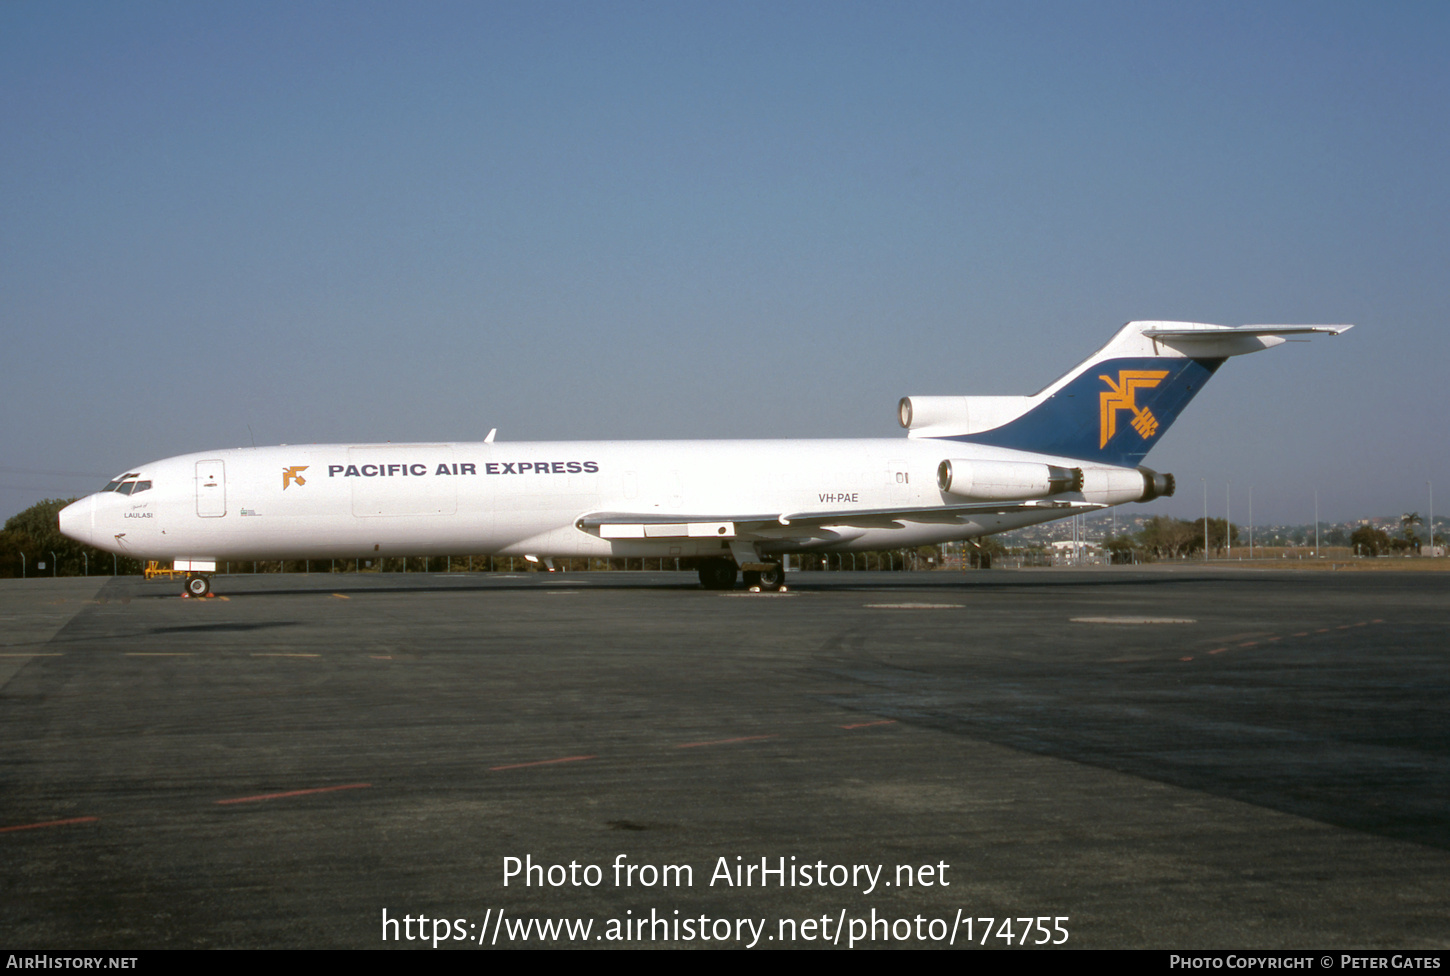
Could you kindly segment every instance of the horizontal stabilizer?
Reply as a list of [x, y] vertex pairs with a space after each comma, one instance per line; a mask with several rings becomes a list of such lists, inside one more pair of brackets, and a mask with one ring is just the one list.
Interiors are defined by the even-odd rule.
[[1256, 325], [1231, 328], [1177, 327], [1165, 322], [1161, 327], [1144, 329], [1142, 335], [1195, 358], [1225, 358], [1264, 350], [1291, 340], [1291, 337], [1319, 334], [1338, 335], [1350, 329], [1352, 325]]

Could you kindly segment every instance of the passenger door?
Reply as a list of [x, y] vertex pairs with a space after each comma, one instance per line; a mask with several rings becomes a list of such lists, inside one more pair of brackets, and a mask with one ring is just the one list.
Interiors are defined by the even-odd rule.
[[221, 517], [227, 514], [224, 462], [218, 459], [196, 462], [195, 469], [196, 500], [197, 514], [201, 517]]

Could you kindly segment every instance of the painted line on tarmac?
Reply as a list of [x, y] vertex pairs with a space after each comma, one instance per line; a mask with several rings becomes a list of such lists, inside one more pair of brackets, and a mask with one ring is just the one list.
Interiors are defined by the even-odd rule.
[[732, 738], [728, 739], [696, 742], [681, 744], [677, 744], [675, 748], [692, 748], [764, 740], [777, 738], [779, 734], [764, 734], [758, 735]]
[[355, 783], [342, 785], [289, 791], [213, 801], [217, 805], [228, 805], [253, 802], [258, 802], [284, 798], [366, 788], [370, 787], [371, 783]]
[[[214, 800], [213, 805], [227, 806], [370, 788], [372, 783], [352, 783], [331, 786], [300, 789]], [[488, 768], [492, 772], [509, 771], [533, 767], [586, 761], [598, 758], [596, 753], [501, 765]], [[674, 747], [681, 749], [762, 741], [780, 738], [779, 733], [764, 734], [679, 744]], [[89, 816], [67, 819], [0, 827], [0, 833], [95, 822], [101, 818]], [[899, 720], [887, 719], [837, 726], [844, 730], [853, 730], [897, 724]], [[173, 656], [158, 654], [154, 656]]]
[[[1376, 618], [1369, 621], [1362, 621], [1349, 624], [1338, 625], [1334, 628], [1320, 628], [1313, 631], [1306, 630], [1293, 633], [1287, 636], [1279, 635], [1272, 635], [1264, 637], [1260, 640], [1252, 640], [1238, 643], [1235, 648], [1249, 648], [1265, 644], [1270, 644], [1294, 638], [1303, 638], [1322, 634], [1331, 633], [1335, 630], [1348, 630], [1375, 624], [1384, 623], [1384, 619]], [[1226, 645], [1206, 651], [1208, 655], [1218, 655], [1232, 649]], [[1185, 656], [1178, 659], [1183, 662], [1193, 661], [1193, 656]]]
[[871, 604], [863, 605], [864, 608], [873, 609], [905, 609], [909, 610], [926, 609], [960, 609], [965, 607], [961, 604], [904, 603], [895, 603], [891, 604]]
[[1069, 622], [1095, 624], [1122, 625], [1187, 624], [1196, 624], [1198, 619], [1190, 618], [1126, 617], [1072, 617]]
[[0, 827], [0, 833], [11, 832], [84, 823], [96, 822], [100, 818], [92, 816], [17, 825], [5, 827]]
[[490, 767], [490, 771], [503, 771], [536, 766], [557, 764], [590, 760], [597, 758], [597, 755], [581, 755], [575, 756], [529, 762]]

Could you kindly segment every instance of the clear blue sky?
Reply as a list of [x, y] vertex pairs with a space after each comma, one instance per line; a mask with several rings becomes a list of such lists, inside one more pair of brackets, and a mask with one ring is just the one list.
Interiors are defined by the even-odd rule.
[[1186, 489], [1151, 510], [1196, 516], [1205, 477], [1215, 515], [1231, 480], [1237, 516], [1252, 484], [1256, 521], [1310, 521], [1315, 487], [1326, 519], [1425, 511], [1432, 477], [1450, 514], [1445, 425], [1450, 344], [1450, 7], [1440, 3], [271, 3], [9, 2], [0, 18], [0, 519], [44, 497], [86, 493], [129, 466], [168, 455], [251, 443], [479, 439], [496, 425], [500, 439], [896, 436], [895, 403], [902, 394], [1033, 393], [1134, 318], [1224, 323], [1354, 322], [1354, 332], [1230, 362], [1147, 460]]

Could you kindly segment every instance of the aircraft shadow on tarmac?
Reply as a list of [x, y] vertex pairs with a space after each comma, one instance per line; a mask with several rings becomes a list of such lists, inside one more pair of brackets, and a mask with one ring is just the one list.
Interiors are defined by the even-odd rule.
[[[393, 594], [522, 591], [577, 588], [595, 591], [634, 591], [647, 590], [719, 594], [732, 591], [705, 590], [691, 574], [643, 571], [516, 575], [458, 574], [443, 577], [447, 582], [409, 582], [411, 574], [361, 575], [351, 574], [299, 574], [300, 584], [281, 584], [293, 574], [244, 574], [214, 577], [217, 596], [232, 598], [255, 596], [317, 596], [320, 592]], [[1005, 589], [1137, 587], [1228, 585], [1233, 580], [1214, 574], [1179, 573], [1037, 574], [975, 572], [960, 574], [848, 572], [792, 572], [786, 577], [790, 591], [828, 590], [835, 592], [891, 590], [933, 592], [954, 589]], [[169, 599], [181, 597], [174, 587], [122, 576], [108, 585], [103, 594], [113, 599], [121, 599], [110, 587], [128, 587], [127, 599]], [[1275, 573], [1257, 581], [1261, 587], [1290, 582]], [[747, 592], [741, 584], [733, 592]], [[398, 582], [383, 580], [396, 575]]]

